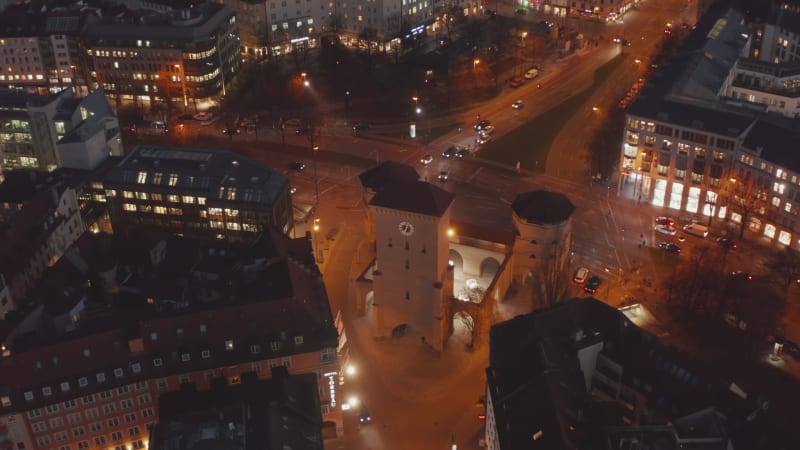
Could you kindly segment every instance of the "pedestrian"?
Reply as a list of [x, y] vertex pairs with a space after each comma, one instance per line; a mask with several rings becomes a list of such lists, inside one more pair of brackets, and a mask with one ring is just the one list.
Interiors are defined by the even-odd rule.
[[421, 338], [421, 342], [424, 346], [426, 343], [426, 339], [423, 335]]

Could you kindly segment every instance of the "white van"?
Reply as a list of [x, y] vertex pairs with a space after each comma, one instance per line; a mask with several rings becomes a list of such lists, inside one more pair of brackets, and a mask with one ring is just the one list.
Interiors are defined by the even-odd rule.
[[706, 226], [699, 224], [695, 223], [691, 223], [683, 227], [684, 232], [698, 237], [705, 238], [709, 235], [709, 230]]

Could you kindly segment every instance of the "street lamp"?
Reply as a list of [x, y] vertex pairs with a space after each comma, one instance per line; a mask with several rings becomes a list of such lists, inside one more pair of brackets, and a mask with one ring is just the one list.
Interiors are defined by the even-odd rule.
[[312, 237], [312, 248], [314, 252], [314, 257], [318, 262], [322, 262], [322, 258], [318, 258], [317, 254], [319, 250], [318, 237], [317, 235], [320, 229], [320, 219], [315, 217], [312, 229], [313, 230]]
[[412, 97], [412, 101], [414, 101], [415, 106], [415, 110], [416, 114], [420, 114], [421, 112], [421, 110], [418, 105], [419, 97], [415, 96]]
[[474, 59], [473, 62], [473, 72], [475, 73], [477, 67], [480, 63], [480, 60], [478, 59]]
[[308, 80], [307, 79], [307, 73], [302, 71], [301, 76], [303, 80], [303, 84], [305, 87], [309, 87], [310, 84]]
[[315, 186], [316, 204], [319, 205], [319, 188], [318, 184], [317, 163], [317, 153], [319, 150], [319, 146], [315, 145], [313, 147], [312, 145], [313, 157], [314, 181]]

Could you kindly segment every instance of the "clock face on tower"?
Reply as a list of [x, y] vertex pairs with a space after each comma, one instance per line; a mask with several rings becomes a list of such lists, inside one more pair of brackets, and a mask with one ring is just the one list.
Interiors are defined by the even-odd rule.
[[399, 223], [398, 228], [399, 231], [402, 235], [407, 236], [411, 236], [414, 232], [414, 227], [410, 222], [404, 221]]

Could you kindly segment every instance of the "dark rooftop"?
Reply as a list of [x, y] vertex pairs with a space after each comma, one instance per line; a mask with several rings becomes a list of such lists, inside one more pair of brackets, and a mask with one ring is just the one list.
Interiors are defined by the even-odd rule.
[[419, 175], [412, 166], [391, 161], [387, 161], [360, 174], [359, 178], [363, 186], [372, 189], [376, 191], [386, 185], [398, 182], [413, 182], [419, 180]]
[[400, 210], [432, 216], [440, 217], [447, 211], [454, 199], [453, 194], [427, 182], [420, 181], [412, 182], [399, 182], [386, 185], [378, 191], [371, 201], [370, 205]]
[[541, 190], [536, 190], [517, 195], [512, 203], [511, 208], [520, 218], [525, 220], [530, 223], [539, 224], [546, 224], [563, 222], [569, 219], [574, 211], [575, 207], [565, 194]]

